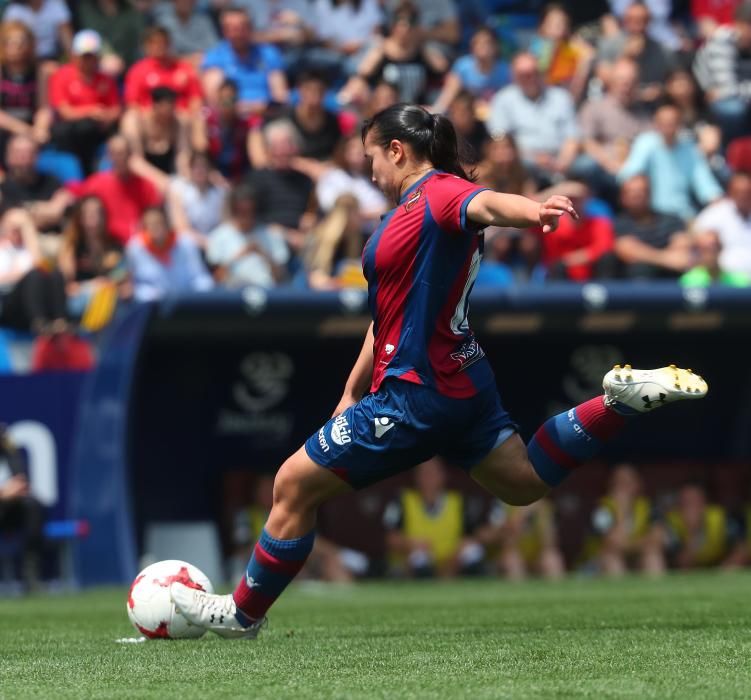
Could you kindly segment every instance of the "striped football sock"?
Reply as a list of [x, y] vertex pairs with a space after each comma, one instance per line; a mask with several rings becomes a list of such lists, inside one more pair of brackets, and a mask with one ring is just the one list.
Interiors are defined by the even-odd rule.
[[598, 396], [566, 412], [556, 415], [545, 422], [538, 430], [528, 445], [528, 456], [539, 477], [551, 487], [559, 484], [577, 467], [597, 454], [605, 443], [621, 431], [627, 420], [625, 416], [606, 406], [603, 396]]
[[302, 568], [313, 547], [316, 532], [312, 531], [303, 537], [290, 540], [279, 540], [271, 537], [264, 528], [248, 564], [245, 577], [240, 582], [232, 595], [238, 609], [237, 618], [243, 625], [247, 625], [264, 617], [266, 612]]

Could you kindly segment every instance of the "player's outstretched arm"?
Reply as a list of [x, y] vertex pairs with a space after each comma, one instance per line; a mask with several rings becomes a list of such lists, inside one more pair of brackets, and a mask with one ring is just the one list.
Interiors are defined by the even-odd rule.
[[467, 208], [467, 219], [482, 226], [492, 225], [505, 227], [526, 228], [541, 225], [543, 233], [549, 233], [557, 227], [559, 218], [567, 213], [577, 220], [578, 215], [570, 199], [561, 195], [555, 195], [541, 203], [522, 196], [495, 192], [488, 190], [479, 193], [471, 200]]
[[372, 380], [373, 366], [373, 349], [374, 343], [373, 324], [372, 321], [369, 327], [360, 353], [346, 383], [343, 395], [333, 414], [338, 415], [350, 406], [359, 401], [369, 388]]

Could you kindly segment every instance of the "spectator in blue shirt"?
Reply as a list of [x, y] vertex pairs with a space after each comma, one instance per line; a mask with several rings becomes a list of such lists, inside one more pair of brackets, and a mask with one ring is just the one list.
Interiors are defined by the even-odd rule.
[[646, 175], [650, 181], [652, 208], [661, 214], [672, 214], [687, 222], [697, 214], [697, 203], [703, 206], [723, 196], [723, 191], [712, 172], [707, 161], [691, 135], [682, 132], [681, 112], [674, 104], [665, 104], [658, 109], [654, 118], [654, 130], [639, 135], [634, 142], [629, 156], [618, 174], [618, 181], [624, 182], [636, 175]]
[[206, 54], [202, 65], [204, 90], [209, 104], [217, 104], [219, 87], [227, 78], [237, 84], [239, 96], [238, 109], [243, 114], [262, 112], [270, 102], [287, 103], [289, 95], [288, 85], [284, 72], [283, 58], [274, 46], [253, 43], [251, 20], [243, 10], [229, 9], [221, 14], [221, 31], [224, 39]]
[[470, 53], [457, 59], [447, 76], [442, 90], [433, 107], [434, 112], [444, 112], [462, 90], [469, 92], [478, 100], [478, 105], [487, 107], [487, 103], [497, 91], [509, 84], [511, 78], [509, 65], [498, 57], [498, 41], [494, 32], [489, 27], [480, 27], [473, 35], [470, 44]]

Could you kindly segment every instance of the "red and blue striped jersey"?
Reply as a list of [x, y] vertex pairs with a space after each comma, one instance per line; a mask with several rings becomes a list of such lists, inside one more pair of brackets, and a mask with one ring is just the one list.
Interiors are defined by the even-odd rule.
[[366, 244], [363, 254], [363, 270], [368, 283], [369, 304], [374, 323], [374, 364], [371, 391], [375, 392], [386, 377], [394, 377], [432, 387], [443, 395], [455, 398], [471, 397], [494, 381], [492, 370], [468, 323], [468, 298], [479, 268], [483, 247], [483, 231], [466, 219], [467, 207], [472, 198], [485, 189], [454, 175], [432, 170], [404, 193], [397, 207], [389, 212]]

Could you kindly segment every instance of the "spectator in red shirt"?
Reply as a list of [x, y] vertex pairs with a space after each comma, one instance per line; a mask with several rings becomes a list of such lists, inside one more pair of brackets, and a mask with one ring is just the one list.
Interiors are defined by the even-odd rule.
[[195, 114], [200, 108], [202, 101], [202, 93], [199, 79], [193, 65], [174, 56], [172, 52], [170, 34], [166, 29], [156, 26], [148, 29], [145, 35], [143, 45], [145, 58], [135, 63], [127, 72], [125, 83], [125, 101], [128, 108], [137, 107], [143, 110], [151, 107], [152, 102], [151, 92], [158, 87], [167, 87], [176, 93], [177, 99], [176, 105], [178, 112]]
[[554, 232], [541, 236], [542, 263], [548, 268], [548, 279], [567, 280], [585, 282], [599, 275], [607, 269], [611, 256], [606, 255], [614, 248], [614, 232], [612, 222], [607, 217], [587, 215], [586, 202], [590, 194], [586, 185], [578, 182], [566, 182], [537, 195], [542, 201], [553, 193], [569, 196], [580, 215], [578, 221], [571, 218], [562, 221]]
[[59, 68], [52, 76], [50, 82], [50, 102], [56, 113], [56, 120], [52, 130], [53, 141], [62, 150], [74, 153], [79, 157], [87, 173], [93, 170], [95, 157], [100, 146], [115, 129], [121, 113], [120, 101], [115, 80], [100, 71], [99, 60], [102, 44], [99, 34], [91, 30], [82, 30], [75, 35], [73, 42], [73, 61]]
[[129, 162], [132, 155], [127, 140], [121, 135], [111, 137], [107, 144], [108, 157], [112, 165], [111, 171], [99, 172], [86, 179], [77, 189], [76, 193], [80, 196], [96, 196], [100, 198], [106, 210], [110, 233], [118, 242], [124, 245], [138, 229], [141, 217], [146, 210], [161, 203], [162, 197], [154, 185], [148, 180], [132, 172]]

